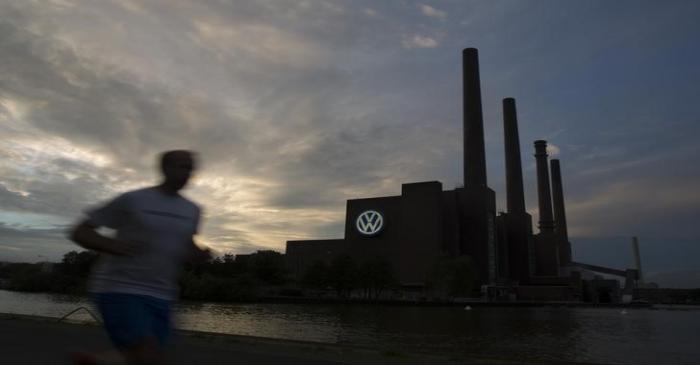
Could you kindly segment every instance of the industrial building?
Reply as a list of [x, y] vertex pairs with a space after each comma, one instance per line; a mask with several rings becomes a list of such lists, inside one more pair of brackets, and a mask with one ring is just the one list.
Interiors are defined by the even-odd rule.
[[637, 270], [620, 271], [572, 262], [571, 245], [568, 238], [560, 163], [557, 159], [548, 160], [546, 141], [534, 141], [534, 149], [536, 162], [539, 211], [538, 234], [533, 234], [532, 219], [525, 208], [521, 155], [515, 99], [503, 99], [503, 111], [506, 177], [507, 212], [496, 214], [496, 194], [487, 184], [482, 108], [478, 56], [476, 48], [463, 49], [463, 94], [464, 186], [446, 191], [438, 180], [402, 184], [401, 195], [347, 200], [344, 239], [287, 241], [286, 254], [293, 275], [299, 278], [312, 263], [318, 260], [329, 262], [338, 255], [346, 254], [361, 261], [381, 256], [390, 262], [400, 283], [407, 287], [422, 287], [429, 272], [438, 258], [469, 256], [476, 266], [477, 284], [494, 289], [493, 297], [507, 297], [519, 300], [583, 300], [600, 291], [616, 293], [612, 281], [596, 276], [593, 280], [582, 280], [589, 272], [598, 272], [625, 277], [630, 283], [637, 279]]

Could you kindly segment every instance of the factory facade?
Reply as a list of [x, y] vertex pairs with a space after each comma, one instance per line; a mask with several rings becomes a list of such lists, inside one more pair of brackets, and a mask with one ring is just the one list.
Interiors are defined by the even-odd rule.
[[[486, 262], [486, 265], [479, 265], [479, 277], [492, 277], [496, 271], [495, 208], [494, 200], [485, 208], [486, 214], [479, 214], [478, 209], [468, 213], [464, 207], [474, 207], [478, 204], [487, 205], [488, 200], [470, 193], [464, 188], [444, 192], [439, 181], [403, 184], [401, 195], [395, 196], [347, 200], [345, 238], [341, 240], [288, 241], [286, 254], [296, 274], [302, 274], [305, 268], [316, 260], [328, 261], [340, 254], [348, 254], [360, 261], [381, 257], [387, 259], [391, 264], [399, 281], [404, 285], [421, 286], [436, 260], [442, 257], [471, 256], [475, 262]], [[492, 190], [485, 198], [494, 197]], [[468, 216], [472, 219], [462, 219]]]
[[481, 95], [477, 49], [470, 48], [463, 51], [463, 82], [464, 186], [446, 191], [438, 180], [402, 184], [401, 195], [347, 200], [344, 239], [287, 241], [286, 254], [293, 275], [299, 278], [312, 263], [318, 260], [328, 262], [340, 254], [346, 254], [360, 261], [380, 257], [389, 261], [400, 283], [406, 286], [423, 286], [437, 259], [469, 256], [476, 267], [478, 284], [517, 287], [519, 298], [575, 299], [582, 286], [579, 272], [573, 268], [570, 245], [567, 234], [563, 192], [559, 160], [548, 160], [545, 141], [535, 141], [540, 220], [538, 234], [533, 234], [531, 217], [525, 209], [522, 167], [515, 100], [511, 98], [503, 99], [503, 114], [506, 162], [507, 212], [496, 214], [496, 194], [487, 184]]

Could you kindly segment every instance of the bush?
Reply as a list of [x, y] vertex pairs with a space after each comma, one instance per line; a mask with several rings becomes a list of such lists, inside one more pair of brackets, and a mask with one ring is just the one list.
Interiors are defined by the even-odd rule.
[[378, 257], [363, 263], [360, 270], [359, 277], [359, 284], [365, 291], [365, 298], [371, 298], [378, 299], [383, 291], [397, 285], [397, 280], [395, 276], [390, 262], [386, 258]]
[[349, 296], [353, 289], [357, 287], [359, 277], [359, 273], [355, 261], [348, 255], [339, 255], [333, 259], [328, 272], [328, 283], [336, 290], [337, 294], [341, 297]]
[[250, 301], [259, 297], [258, 293], [257, 286], [252, 278], [246, 275], [242, 275], [234, 278], [227, 278], [217, 277], [209, 274], [199, 275], [190, 272], [184, 274], [181, 280], [181, 295], [183, 299], [196, 300], [223, 301]]
[[329, 267], [322, 260], [317, 260], [310, 265], [306, 270], [303, 276], [302, 281], [302, 285], [307, 288], [314, 289], [325, 289], [329, 284], [328, 275], [329, 277]]
[[39, 265], [27, 264], [20, 264], [16, 271], [9, 277], [8, 289], [11, 290], [31, 292], [45, 292], [50, 290], [52, 281], [52, 277], [51, 273], [45, 272], [42, 269]]

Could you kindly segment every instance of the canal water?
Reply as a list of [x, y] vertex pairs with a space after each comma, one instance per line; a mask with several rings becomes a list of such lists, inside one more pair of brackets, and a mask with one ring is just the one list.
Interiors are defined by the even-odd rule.
[[[231, 304], [186, 302], [176, 305], [176, 327], [191, 330], [374, 347], [397, 352], [412, 351], [450, 355], [465, 354], [506, 359], [561, 360], [619, 364], [700, 364], [700, 307], [665, 307], [653, 309], [579, 308], [544, 307], [532, 308], [478, 308], [390, 306], [310, 304]], [[18, 293], [0, 290], [0, 313], [10, 313], [60, 317], [80, 306], [91, 306], [84, 298], [59, 295]], [[89, 320], [89, 315], [81, 313], [70, 318]]]

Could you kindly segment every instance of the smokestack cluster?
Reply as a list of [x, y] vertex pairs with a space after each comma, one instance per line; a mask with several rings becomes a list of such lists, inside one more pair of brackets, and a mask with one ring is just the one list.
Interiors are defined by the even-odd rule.
[[[503, 110], [507, 213], [499, 218], [501, 235], [507, 244], [499, 245], [497, 253], [489, 247], [489, 257], [503, 254], [508, 256], [508, 260], [499, 261], [499, 265], [507, 265], [510, 278], [526, 282], [533, 272], [545, 276], [557, 276], [560, 265], [566, 265], [571, 262], [571, 248], [569, 244], [563, 195], [563, 187], [559, 162], [556, 158], [551, 161], [551, 176], [546, 141], [538, 140], [534, 142], [537, 171], [537, 181], [540, 235], [533, 236], [531, 216], [526, 211], [516, 103], [514, 98], [505, 98], [502, 102]], [[487, 186], [483, 116], [479, 70], [478, 51], [474, 48], [467, 48], [462, 51], [463, 81], [464, 185], [470, 197], [467, 204], [473, 207], [483, 204], [478, 196], [484, 193], [477, 189], [485, 188], [490, 191]], [[466, 235], [484, 240], [482, 223], [477, 223], [475, 219], [484, 219], [479, 215], [468, 217], [473, 223], [482, 228], [465, 231]], [[473, 252], [479, 256], [486, 252]], [[499, 269], [503, 273], [507, 272]]]

